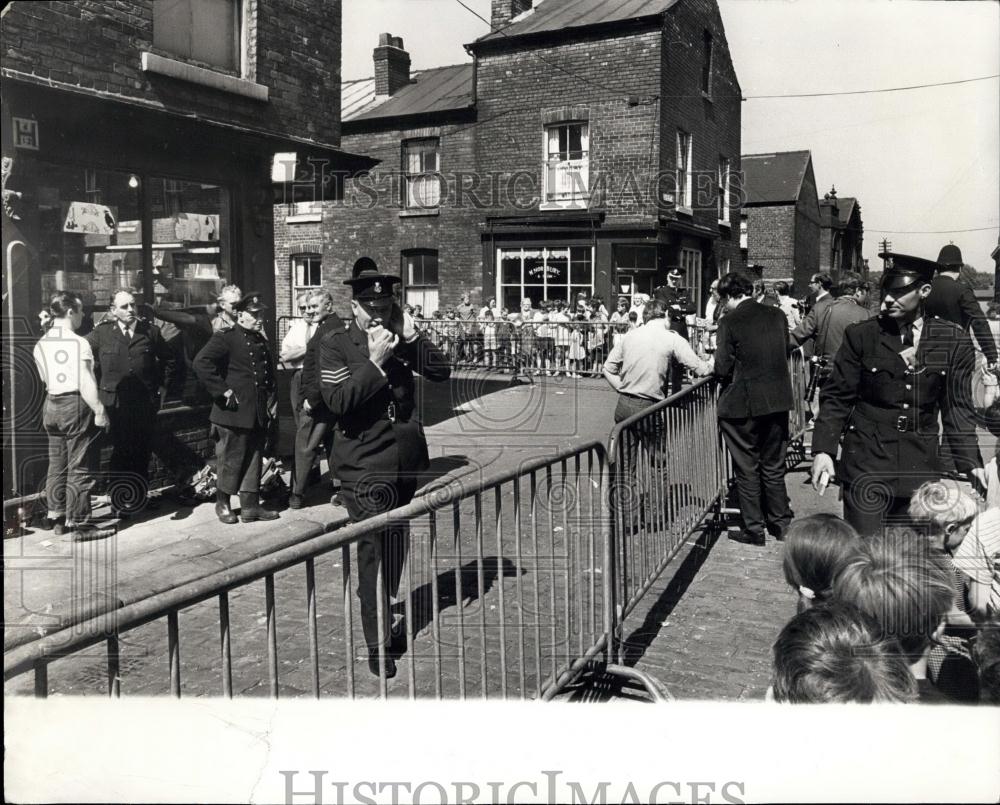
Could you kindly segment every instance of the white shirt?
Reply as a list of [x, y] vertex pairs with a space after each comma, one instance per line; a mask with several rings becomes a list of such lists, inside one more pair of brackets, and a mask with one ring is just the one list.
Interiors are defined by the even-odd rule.
[[293, 321], [281, 342], [280, 359], [286, 368], [299, 369], [303, 366], [304, 356], [291, 360], [284, 357], [287, 353], [305, 349], [312, 334], [315, 330], [315, 326], [300, 318]]
[[622, 382], [621, 393], [653, 400], [665, 399], [664, 390], [672, 357], [688, 368], [696, 371], [710, 365], [698, 358], [686, 339], [669, 329], [664, 319], [655, 319], [629, 332], [614, 345], [603, 368], [619, 376]]
[[43, 335], [36, 344], [33, 351], [33, 356], [41, 378], [47, 388], [48, 393], [54, 395], [80, 391], [80, 376], [85, 364], [89, 363], [92, 368], [94, 361], [92, 350], [88, 341], [67, 328], [62, 328], [56, 325]]

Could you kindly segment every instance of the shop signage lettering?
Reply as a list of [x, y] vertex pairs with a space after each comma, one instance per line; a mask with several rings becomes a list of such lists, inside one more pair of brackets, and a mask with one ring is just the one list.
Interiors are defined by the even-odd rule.
[[14, 132], [14, 144], [16, 148], [32, 150], [38, 151], [39, 147], [39, 131], [37, 121], [33, 119], [13, 117], [12, 119]]

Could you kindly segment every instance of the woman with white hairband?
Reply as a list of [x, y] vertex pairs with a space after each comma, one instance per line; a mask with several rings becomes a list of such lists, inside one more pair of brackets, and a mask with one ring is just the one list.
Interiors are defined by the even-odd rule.
[[822, 513], [797, 519], [792, 522], [785, 534], [784, 543], [783, 571], [787, 582], [798, 593], [797, 612], [801, 612], [828, 599], [836, 575], [854, 555], [860, 538], [854, 528], [836, 514]]

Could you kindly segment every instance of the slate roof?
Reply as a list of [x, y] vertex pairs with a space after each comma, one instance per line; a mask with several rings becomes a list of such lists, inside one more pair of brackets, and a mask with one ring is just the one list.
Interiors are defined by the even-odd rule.
[[681, 0], [572, 0], [539, 0], [531, 10], [517, 17], [507, 26], [499, 31], [487, 34], [479, 38], [477, 42], [494, 41], [522, 35], [564, 30], [570, 28], [621, 21], [663, 13]]
[[856, 204], [856, 198], [852, 197], [838, 197], [838, 215], [840, 223], [845, 226], [849, 224], [851, 216]]
[[390, 96], [375, 96], [375, 78], [368, 78], [343, 82], [341, 92], [343, 122], [370, 120], [411, 115], [425, 115], [437, 112], [459, 110], [471, 107], [473, 102], [473, 64], [469, 63], [439, 67], [412, 72], [411, 83]]
[[788, 203], [793, 204], [798, 198], [803, 180], [811, 159], [811, 152], [807, 150], [764, 154], [742, 155], [741, 162], [744, 178], [745, 206]]

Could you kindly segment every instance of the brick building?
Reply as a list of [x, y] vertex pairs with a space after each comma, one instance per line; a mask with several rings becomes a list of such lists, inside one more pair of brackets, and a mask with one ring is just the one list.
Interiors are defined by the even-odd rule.
[[[276, 282], [291, 295], [311, 285], [328, 287], [336, 297], [338, 309], [346, 310], [349, 295], [344, 283], [356, 258], [367, 254], [386, 270], [399, 272], [404, 279], [404, 299], [421, 306], [428, 315], [446, 302], [457, 302], [462, 289], [471, 289], [482, 272], [478, 225], [483, 213], [462, 198], [462, 182], [470, 183], [475, 175], [473, 84], [473, 65], [469, 63], [410, 73], [410, 60], [402, 39], [383, 33], [373, 55], [374, 77], [344, 83], [342, 90], [342, 147], [377, 158], [380, 164], [361, 179], [350, 182], [342, 202], [276, 206]], [[291, 312], [290, 301], [281, 311]]]
[[743, 155], [743, 219], [741, 223], [741, 245], [746, 263], [751, 272], [769, 280], [782, 279], [792, 281], [796, 295], [805, 295], [809, 276], [819, 270], [821, 216], [810, 151], [806, 150], [766, 154]]
[[698, 304], [711, 279], [739, 263], [738, 247], [741, 91], [732, 65], [719, 10], [714, 0], [646, 0], [624, 4], [562, 0], [494, 0], [491, 33], [468, 45], [474, 62], [409, 74], [409, 58], [400, 39], [384, 33], [374, 53], [375, 78], [343, 85], [343, 146], [381, 160], [377, 172], [348, 184], [342, 202], [313, 208], [289, 207], [278, 213], [279, 282], [297, 288], [295, 266], [314, 256], [321, 269], [311, 276], [344, 299], [342, 281], [356, 257], [366, 254], [403, 274], [405, 298], [423, 304], [425, 312], [456, 303], [468, 291], [477, 305], [495, 297], [501, 305], [516, 310], [522, 297], [567, 299], [581, 289], [609, 298], [621, 293], [649, 292], [663, 283], [669, 266], [682, 265]]
[[828, 272], [835, 278], [843, 271], [851, 271], [865, 274], [867, 271], [862, 253], [864, 230], [860, 207], [857, 199], [850, 197], [837, 198], [836, 188], [832, 188], [819, 203], [820, 211], [820, 270]]
[[500, 189], [499, 203], [486, 214], [482, 229], [483, 292], [516, 309], [520, 298], [566, 298], [582, 288], [610, 298], [619, 293], [649, 292], [663, 283], [670, 265], [687, 268], [687, 283], [701, 306], [709, 280], [738, 262], [739, 197], [732, 179], [740, 170], [741, 91], [731, 60], [719, 10], [714, 0], [650, 0], [625, 4], [545, 0], [532, 9], [530, 0], [493, 0], [493, 31], [470, 45], [476, 63], [476, 162], [480, 173]]
[[[372, 160], [340, 151], [340, 2], [304, 3], [293, 0], [195, 0], [123, 2], [80, 0], [76, 2], [14, 2], [0, 20], [4, 186], [4, 353], [11, 356], [4, 380], [4, 455], [4, 497], [34, 491], [45, 466], [44, 435], [37, 424], [42, 392], [31, 366], [30, 349], [37, 336], [37, 313], [53, 292], [66, 289], [82, 294], [88, 312], [105, 308], [115, 287], [133, 286], [144, 301], [204, 309], [224, 283], [235, 282], [274, 301], [273, 162], [275, 153], [296, 154], [300, 165], [323, 164], [329, 169], [314, 176], [371, 167]], [[206, 410], [190, 384], [174, 390], [173, 404], [162, 412], [164, 430], [204, 449]]]

